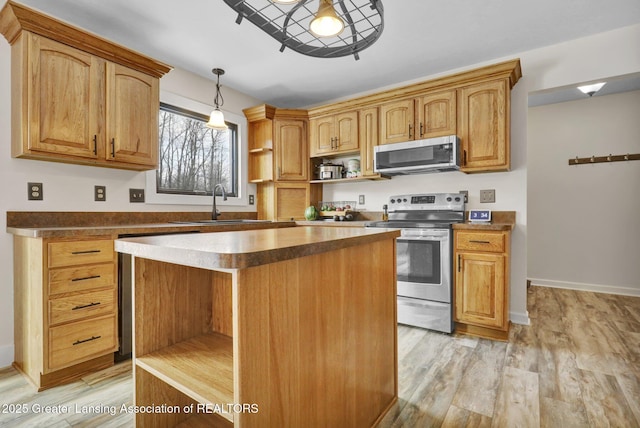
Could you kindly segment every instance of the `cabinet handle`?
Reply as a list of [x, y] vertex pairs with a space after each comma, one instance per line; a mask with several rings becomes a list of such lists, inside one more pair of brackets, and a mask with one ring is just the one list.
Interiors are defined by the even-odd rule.
[[115, 158], [115, 138], [112, 138], [111, 143], [111, 157], [114, 158]]
[[465, 150], [463, 150], [463, 157], [462, 164], [465, 165], [466, 165], [467, 161], [467, 151]]
[[335, 149], [338, 149], [340, 144], [339, 143], [339, 137], [335, 137]]
[[73, 343], [73, 346], [91, 341], [96, 340], [101, 338], [101, 336], [92, 336], [92, 337], [87, 339], [81, 340], [77, 340], [77, 341]]
[[95, 276], [91, 276], [79, 278], [74, 278], [70, 281], [74, 282], [87, 280], [96, 279], [102, 277], [99, 275], [93, 275]]
[[458, 254], [458, 272], [461, 272], [461, 256], [462, 255]]
[[100, 305], [102, 303], [98, 302], [92, 302], [92, 303], [84, 305], [80, 305], [72, 308], [72, 310], [77, 310], [86, 308]]
[[412, 133], [413, 125], [411, 124], [409, 124], [409, 133], [408, 138], [411, 139], [412, 137]]
[[468, 242], [475, 243], [485, 244], [489, 244], [491, 243], [490, 241], [478, 240], [471, 240]]
[[98, 135], [94, 134], [93, 140], [94, 148], [93, 146], [93, 151], [94, 155], [97, 155], [97, 136]]
[[77, 255], [95, 253], [99, 253], [102, 251], [100, 250], [86, 250], [84, 251], [74, 251], [70, 253], [73, 255]]
[[423, 124], [421, 121], [420, 126], [420, 138], [422, 138], [424, 134], [423, 129]]

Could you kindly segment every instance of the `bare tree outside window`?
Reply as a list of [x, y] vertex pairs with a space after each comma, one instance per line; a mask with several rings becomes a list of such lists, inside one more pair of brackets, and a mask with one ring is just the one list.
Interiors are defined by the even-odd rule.
[[194, 195], [211, 195], [215, 185], [219, 183], [223, 185], [228, 196], [237, 196], [238, 183], [237, 136], [237, 125], [227, 122], [229, 129], [222, 132], [205, 127], [208, 118], [200, 114], [161, 103], [159, 114], [159, 166], [156, 173], [157, 193], [164, 193]]

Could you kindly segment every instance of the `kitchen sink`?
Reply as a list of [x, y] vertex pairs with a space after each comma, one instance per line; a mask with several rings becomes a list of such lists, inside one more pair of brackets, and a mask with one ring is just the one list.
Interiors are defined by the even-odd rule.
[[222, 220], [205, 220], [183, 221], [171, 221], [168, 223], [179, 224], [213, 224], [211, 225], [220, 224], [222, 225], [227, 224], [239, 224], [262, 223], [269, 223], [273, 221], [269, 220], [264, 220], [242, 219], [226, 219]]

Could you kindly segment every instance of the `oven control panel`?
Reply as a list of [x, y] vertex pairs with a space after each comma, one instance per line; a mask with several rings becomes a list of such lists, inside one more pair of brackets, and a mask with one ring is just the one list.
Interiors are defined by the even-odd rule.
[[409, 210], [414, 211], [464, 211], [464, 194], [456, 193], [434, 193], [430, 194], [419, 194], [397, 195], [389, 198], [389, 211], [405, 211]]

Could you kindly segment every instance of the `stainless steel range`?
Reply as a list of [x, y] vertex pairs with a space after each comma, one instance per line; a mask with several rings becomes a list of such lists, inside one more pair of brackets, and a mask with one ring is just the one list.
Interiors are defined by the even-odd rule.
[[393, 196], [389, 198], [388, 211], [389, 220], [369, 223], [367, 227], [401, 228], [401, 236], [397, 240], [397, 267], [398, 323], [426, 328], [448, 333], [453, 331], [453, 316], [452, 245], [453, 237], [452, 224], [464, 221], [464, 194], [434, 193], [432, 194], [414, 194]]

